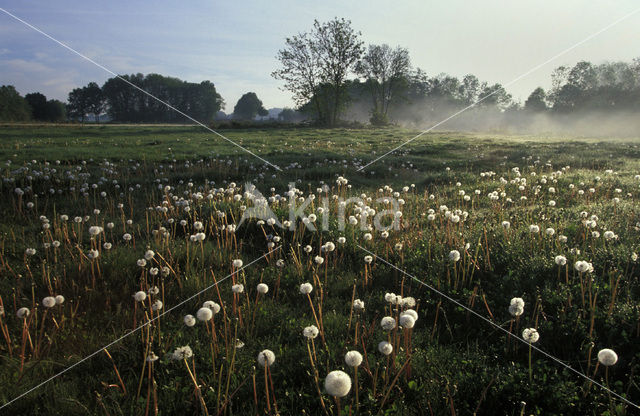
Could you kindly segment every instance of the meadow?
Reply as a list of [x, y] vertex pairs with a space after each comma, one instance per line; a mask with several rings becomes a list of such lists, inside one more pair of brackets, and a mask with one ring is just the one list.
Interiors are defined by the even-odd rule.
[[[427, 134], [365, 169], [360, 168], [420, 132], [403, 129], [315, 129], [311, 128], [224, 130], [220, 133], [282, 169], [278, 171], [237, 147], [195, 126], [66, 126], [0, 125], [0, 333], [0, 415], [135, 415], [340, 415], [637, 415], [640, 396], [640, 288], [638, 265], [640, 226], [640, 143], [634, 139], [528, 136], [442, 132]], [[291, 216], [290, 203], [305, 214]], [[240, 220], [250, 211], [261, 218]]]

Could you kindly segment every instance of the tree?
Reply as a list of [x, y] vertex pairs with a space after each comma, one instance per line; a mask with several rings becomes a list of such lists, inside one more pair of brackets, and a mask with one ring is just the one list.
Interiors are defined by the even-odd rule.
[[177, 78], [167, 77], [157, 74], [144, 75], [140, 74], [125, 75], [108, 79], [102, 87], [102, 91], [106, 104], [106, 109], [111, 118], [115, 121], [126, 122], [182, 122], [187, 121], [182, 115], [153, 98], [128, 84], [124, 80], [128, 81], [196, 120], [205, 123], [212, 121], [215, 117], [217, 111], [224, 107], [224, 100], [216, 91], [214, 84], [209, 81], [204, 81], [198, 84], [184, 81]]
[[82, 88], [75, 88], [70, 92], [68, 97], [67, 112], [70, 117], [77, 119], [79, 118], [81, 122], [83, 122], [88, 112], [88, 105], [86, 97], [85, 92]]
[[386, 124], [388, 108], [398, 91], [402, 86], [406, 86], [410, 70], [410, 64], [409, 53], [407, 49], [397, 46], [394, 50], [386, 44], [382, 45], [369, 45], [367, 52], [357, 66], [356, 69], [359, 74], [367, 79], [367, 84], [371, 91], [373, 103], [372, 116], [372, 125], [375, 121], [381, 124]]
[[61, 122], [66, 120], [66, 108], [65, 104], [58, 100], [53, 99], [47, 101], [45, 107], [45, 113], [44, 120], [50, 122]]
[[294, 93], [294, 99], [300, 107], [314, 100], [313, 107], [316, 111], [318, 120], [322, 123], [331, 126], [336, 123], [340, 110], [345, 105], [344, 82], [347, 76], [355, 67], [363, 52], [363, 42], [359, 39], [360, 33], [353, 30], [350, 21], [336, 18], [331, 21], [322, 24], [315, 20], [313, 30], [308, 33], [300, 34], [286, 39], [285, 48], [278, 52], [277, 57], [283, 67], [271, 73], [274, 78], [285, 81], [285, 88]]
[[546, 102], [546, 94], [543, 88], [538, 87], [531, 93], [525, 102], [525, 107], [524, 107], [527, 111], [538, 112], [546, 111], [548, 108]]
[[268, 111], [264, 108], [262, 103], [254, 92], [248, 92], [241, 97], [238, 101], [234, 108], [233, 115], [234, 118], [244, 120], [253, 120], [257, 115], [264, 116], [268, 115]]
[[489, 85], [483, 82], [480, 98], [483, 102], [479, 103], [483, 106], [494, 106], [503, 112], [512, 102], [512, 96], [508, 94], [502, 85], [498, 83], [489, 86]]
[[100, 115], [105, 109], [105, 105], [106, 101], [102, 92], [102, 89], [94, 82], [90, 82], [87, 86], [83, 88], [83, 92], [86, 103], [87, 108], [87, 112], [93, 114], [97, 123]]
[[46, 96], [38, 92], [25, 95], [25, 99], [31, 108], [32, 120], [44, 121], [46, 119], [47, 105], [47, 100]]
[[469, 75], [465, 75], [460, 86], [460, 96], [464, 101], [467, 106], [473, 103], [478, 100], [481, 86], [480, 82], [476, 76], [471, 74], [467, 74]]
[[31, 108], [25, 99], [16, 91], [14, 86], [8, 85], [4, 85], [0, 87], [0, 121], [27, 121], [31, 119]]
[[297, 122], [302, 121], [304, 117], [297, 111], [293, 109], [289, 108], [283, 108], [283, 109], [277, 116], [278, 120], [287, 123], [293, 123]]

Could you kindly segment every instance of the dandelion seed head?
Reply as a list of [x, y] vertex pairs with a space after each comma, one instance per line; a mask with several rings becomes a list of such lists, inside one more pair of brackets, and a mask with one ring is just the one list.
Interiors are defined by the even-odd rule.
[[189, 314], [187, 315], [185, 315], [183, 319], [184, 324], [189, 327], [193, 327], [196, 323], [196, 320], [194, 316]]
[[267, 349], [265, 349], [258, 354], [257, 360], [261, 367], [269, 366], [272, 366], [275, 361], [275, 355], [271, 350]]
[[313, 290], [313, 286], [309, 283], [304, 283], [300, 285], [299, 290], [301, 294], [309, 294]]
[[599, 351], [598, 355], [598, 359], [601, 364], [605, 366], [610, 366], [614, 365], [618, 361], [618, 357], [617, 355], [613, 350], [609, 349], [603, 349]]
[[209, 321], [213, 316], [213, 312], [210, 308], [204, 307], [202, 307], [197, 311], [196, 316], [198, 320], [203, 321]]
[[538, 331], [534, 328], [527, 328], [523, 330], [522, 337], [525, 341], [531, 344], [536, 343], [539, 339], [539, 335]]
[[22, 307], [17, 310], [16, 314], [19, 319], [23, 319], [29, 316], [30, 312], [30, 310], [26, 307]]
[[391, 354], [393, 350], [393, 345], [386, 341], [381, 341], [378, 345], [378, 349], [382, 354], [387, 355]]
[[55, 306], [56, 304], [56, 300], [55, 298], [51, 296], [46, 296], [42, 301], [42, 305], [47, 308], [51, 308]]
[[312, 326], [305, 327], [303, 330], [303, 336], [307, 338], [308, 339], [314, 339], [318, 336], [319, 332], [319, 329], [314, 325], [310, 325]]
[[329, 395], [336, 397], [342, 397], [346, 396], [349, 392], [351, 388], [351, 380], [348, 374], [340, 370], [336, 370], [329, 373], [325, 379], [324, 385], [325, 389]]
[[348, 352], [345, 355], [345, 362], [348, 366], [353, 367], [357, 367], [362, 363], [363, 359], [362, 354], [357, 351], [353, 350]]
[[414, 327], [416, 321], [411, 314], [402, 314], [399, 318], [399, 324], [404, 328], [410, 329]]

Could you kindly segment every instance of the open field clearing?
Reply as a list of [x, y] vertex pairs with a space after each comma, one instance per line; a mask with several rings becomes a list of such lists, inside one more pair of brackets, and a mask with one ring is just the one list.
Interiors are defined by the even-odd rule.
[[129, 415], [183, 414], [236, 415], [276, 414], [289, 415], [498, 415], [634, 415], [640, 402], [640, 197], [640, 143], [633, 139], [574, 138], [437, 133], [427, 134], [363, 170], [359, 169], [419, 132], [400, 129], [321, 129], [223, 130], [222, 134], [282, 169], [278, 172], [251, 155], [200, 128], [180, 126], [5, 126], [0, 127], [0, 333], [0, 402], [2, 414]]

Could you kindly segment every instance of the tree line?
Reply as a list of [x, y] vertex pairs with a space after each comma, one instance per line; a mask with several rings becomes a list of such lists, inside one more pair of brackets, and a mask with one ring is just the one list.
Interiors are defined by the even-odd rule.
[[[57, 121], [74, 120], [85, 122], [90, 116], [97, 122], [101, 115], [106, 114], [111, 121], [120, 122], [163, 122], [172, 123], [189, 121], [186, 118], [149, 95], [154, 96], [194, 118], [205, 123], [212, 121], [217, 113], [224, 105], [223, 99], [217, 92], [213, 83], [206, 81], [199, 83], [193, 83], [157, 74], [142, 75], [141, 73], [110, 78], [100, 87], [96, 82], [91, 82], [86, 86], [74, 89], [69, 93], [66, 105], [57, 100], [47, 100], [42, 93], [32, 93], [22, 97], [13, 86], [0, 86], [0, 121]], [[137, 89], [123, 81], [123, 79], [140, 88]]]
[[514, 101], [501, 84], [482, 82], [472, 73], [460, 79], [445, 73], [430, 77], [420, 68], [412, 68], [408, 50], [399, 46], [393, 48], [385, 44], [364, 46], [360, 32], [354, 31], [349, 20], [337, 19], [324, 23], [314, 21], [312, 30], [286, 38], [284, 47], [276, 55], [281, 67], [272, 73], [273, 77], [284, 82], [284, 88], [293, 93], [293, 98], [299, 108], [320, 124], [331, 126], [338, 123], [341, 115], [348, 115], [353, 108], [367, 108], [370, 122], [375, 125], [383, 125], [392, 121], [436, 120], [477, 102], [476, 109], [486, 112], [531, 114], [536, 113], [562, 114], [593, 111], [625, 111], [638, 112], [640, 108], [640, 58], [630, 62], [616, 62], [597, 65], [582, 60], [572, 67], [562, 66], [555, 69], [552, 76], [552, 89], [547, 93], [540, 87], [533, 91], [523, 105]]
[[[349, 20], [336, 18], [323, 24], [315, 20], [311, 30], [286, 38], [284, 47], [276, 55], [281, 67], [271, 74], [276, 79], [284, 82], [284, 88], [292, 93], [296, 109], [285, 108], [278, 117], [280, 121], [295, 122], [307, 117], [319, 125], [334, 126], [344, 120], [366, 118], [372, 125], [383, 125], [393, 122], [437, 121], [465, 107], [477, 103], [470, 112], [529, 115], [542, 113], [563, 115], [598, 111], [621, 111], [637, 113], [640, 109], [640, 58], [629, 62], [613, 62], [596, 65], [582, 60], [572, 67], [560, 66], [552, 72], [550, 89], [536, 88], [523, 104], [517, 103], [501, 84], [483, 82], [471, 73], [460, 78], [443, 73], [429, 77], [422, 69], [412, 67], [409, 51], [401, 46], [391, 47], [386, 44], [364, 46], [360, 33], [353, 29]], [[43, 94], [34, 93], [21, 97], [12, 86], [0, 86], [0, 121], [62, 121], [68, 119], [83, 122], [90, 117], [97, 121], [104, 113], [114, 122], [185, 122], [184, 117], [142, 91], [143, 90], [196, 119], [205, 123], [213, 121], [225, 103], [210, 81], [195, 83], [157, 74], [144, 75], [139, 73], [110, 78], [101, 86], [94, 82], [71, 91], [66, 105], [56, 100], [47, 100]], [[233, 110], [233, 119], [250, 120], [269, 114], [255, 92], [248, 92], [239, 99]]]

